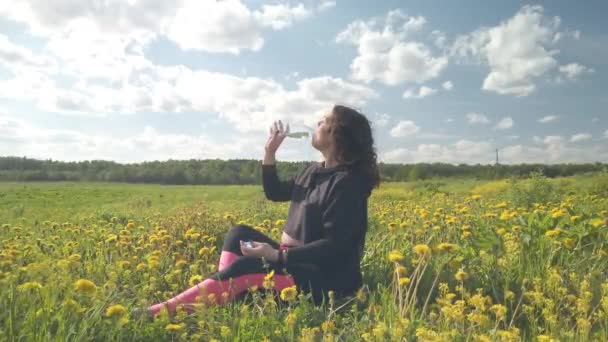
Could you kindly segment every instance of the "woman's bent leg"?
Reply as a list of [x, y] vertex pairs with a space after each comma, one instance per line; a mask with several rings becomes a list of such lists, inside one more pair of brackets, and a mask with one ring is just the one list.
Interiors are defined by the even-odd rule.
[[249, 240], [270, 243], [274, 248], [278, 248], [278, 244], [270, 238], [264, 234], [247, 225], [235, 225], [230, 228], [225, 237], [218, 267], [218, 271], [221, 271], [230, 265], [237, 259], [242, 256], [239, 240], [245, 241]]
[[285, 288], [295, 285], [295, 280], [290, 275], [282, 274], [277, 265], [271, 265], [271, 268], [265, 268], [261, 259], [254, 257], [241, 257], [226, 268], [200, 283], [165, 302], [150, 306], [149, 311], [153, 314], [157, 314], [163, 307], [167, 307], [170, 312], [174, 312], [176, 307], [183, 304], [198, 303], [202, 304], [206, 306], [218, 304], [224, 304], [231, 301], [251, 287], [256, 286], [261, 289], [264, 284], [264, 279], [271, 269], [275, 270], [273, 290], [280, 291]]

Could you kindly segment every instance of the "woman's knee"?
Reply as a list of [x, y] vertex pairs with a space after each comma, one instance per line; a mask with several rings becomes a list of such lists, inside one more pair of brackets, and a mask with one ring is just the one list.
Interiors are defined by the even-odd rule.
[[239, 246], [239, 240], [247, 240], [250, 235], [251, 237], [251, 231], [255, 229], [246, 225], [238, 224], [231, 227], [226, 234], [224, 240], [224, 249], [228, 248], [229, 249], [236, 248], [234, 247]]

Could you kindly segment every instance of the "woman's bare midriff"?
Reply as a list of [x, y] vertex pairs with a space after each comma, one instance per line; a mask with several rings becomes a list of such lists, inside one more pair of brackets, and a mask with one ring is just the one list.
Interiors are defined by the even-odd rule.
[[304, 243], [298, 240], [294, 239], [286, 233], [284, 231], [282, 234], [281, 243], [286, 245], [293, 246], [300, 246], [304, 244]]

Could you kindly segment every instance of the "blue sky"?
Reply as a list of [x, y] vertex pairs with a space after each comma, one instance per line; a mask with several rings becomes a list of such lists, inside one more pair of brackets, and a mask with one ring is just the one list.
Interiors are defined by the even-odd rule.
[[[463, 163], [493, 163], [495, 149], [499, 149], [502, 163], [606, 162], [608, 158], [608, 71], [608, 32], [601, 16], [608, 11], [604, 1], [557, 1], [545, 2], [495, 1], [481, 8], [476, 1], [239, 1], [235, 0], [125, 1], [114, 0], [102, 2], [70, 0], [43, 2], [30, 0], [0, 5], [0, 154], [64, 160], [102, 159], [123, 162], [194, 158], [261, 159], [270, 123], [281, 118], [295, 127], [316, 122], [335, 102], [359, 108], [372, 122], [380, 161], [395, 163], [432, 162]], [[319, 160], [322, 156], [305, 141], [287, 139], [276, 156], [280, 160]]]

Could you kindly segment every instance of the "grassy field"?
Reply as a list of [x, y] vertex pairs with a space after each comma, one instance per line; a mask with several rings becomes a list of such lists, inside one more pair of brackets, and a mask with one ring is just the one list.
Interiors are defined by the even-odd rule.
[[289, 204], [266, 201], [261, 186], [170, 186], [103, 183], [0, 183], [0, 340], [18, 341], [84, 340], [317, 341], [432, 341], [571, 341], [608, 340], [608, 179], [605, 174], [550, 180], [537, 176], [525, 181], [440, 180], [410, 183], [387, 183], [373, 193], [369, 205], [370, 223], [363, 262], [364, 286], [354, 298], [328, 299], [324, 305], [315, 307], [306, 295], [280, 299], [252, 289], [246, 301], [222, 306], [202, 307], [193, 314], [160, 315], [152, 321], [130, 318], [130, 309], [166, 300], [216, 271], [223, 237], [229, 227], [239, 222], [253, 226], [278, 240]]

